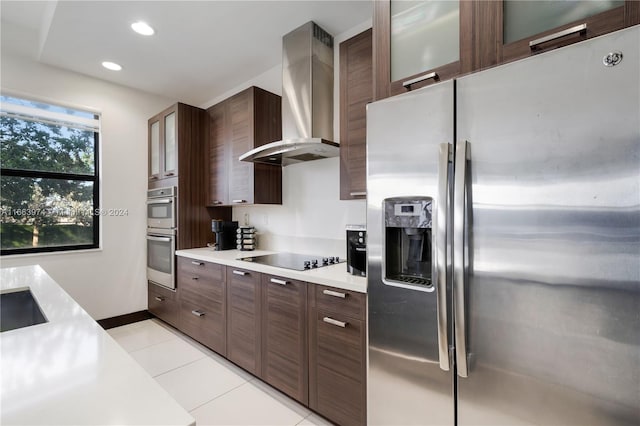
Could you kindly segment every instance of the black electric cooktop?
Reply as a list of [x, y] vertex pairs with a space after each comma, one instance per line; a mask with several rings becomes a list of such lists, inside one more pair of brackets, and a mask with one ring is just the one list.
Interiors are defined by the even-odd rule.
[[256, 256], [240, 258], [240, 260], [267, 265], [277, 267], [302, 271], [306, 270], [315, 269], [320, 267], [327, 266], [344, 262], [344, 260], [336, 256], [334, 257], [327, 257], [312, 255], [305, 255], [290, 253], [277, 253], [273, 254]]

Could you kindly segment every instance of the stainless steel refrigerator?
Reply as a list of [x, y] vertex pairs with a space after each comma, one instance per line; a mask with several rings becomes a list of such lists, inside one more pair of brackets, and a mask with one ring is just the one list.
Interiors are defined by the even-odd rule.
[[367, 113], [368, 348], [368, 423], [372, 425], [639, 425], [640, 415], [640, 28], [636, 27], [370, 104]]

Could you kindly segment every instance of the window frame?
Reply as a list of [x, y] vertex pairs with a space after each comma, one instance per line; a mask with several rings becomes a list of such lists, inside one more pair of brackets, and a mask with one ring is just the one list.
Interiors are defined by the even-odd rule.
[[[6, 93], [3, 91], [0, 95], [32, 102], [43, 103], [57, 107], [68, 108], [92, 114], [98, 122], [98, 128], [93, 130], [93, 153], [94, 167], [93, 174], [88, 174], [17, 169], [0, 167], [0, 179], [6, 177], [19, 177], [33, 179], [51, 179], [89, 182], [93, 183], [92, 206], [91, 214], [93, 223], [92, 242], [87, 244], [70, 244], [63, 245], [9, 249], [5, 248], [0, 249], [0, 256], [81, 251], [96, 249], [100, 249], [101, 238], [100, 191], [100, 174], [101, 166], [100, 162], [101, 120], [101, 113], [82, 107], [66, 105], [48, 100], [41, 100], [17, 94]], [[42, 119], [21, 117], [17, 115], [5, 114], [18, 119], [51, 124], [50, 120]], [[58, 121], [56, 125], [69, 126], [70, 122]]]

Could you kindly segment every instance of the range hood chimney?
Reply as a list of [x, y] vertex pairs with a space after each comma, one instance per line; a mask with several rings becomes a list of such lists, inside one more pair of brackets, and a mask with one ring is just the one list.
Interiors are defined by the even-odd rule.
[[339, 156], [339, 144], [333, 141], [333, 36], [311, 21], [283, 36], [282, 131], [283, 140], [260, 146], [240, 156], [241, 161], [257, 162], [284, 166], [301, 162]]

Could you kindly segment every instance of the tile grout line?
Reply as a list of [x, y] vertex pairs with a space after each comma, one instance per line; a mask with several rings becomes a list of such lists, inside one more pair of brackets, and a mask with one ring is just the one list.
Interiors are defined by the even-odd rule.
[[201, 407], [225, 395], [251, 382], [249, 381], [245, 381], [245, 382], [239, 385], [234, 387], [223, 393], [203, 403], [188, 411], [191, 413]]
[[[170, 338], [172, 339], [169, 339], [154, 343], [147, 346], [142, 347], [129, 352], [128, 350], [127, 353], [131, 353], [129, 354], [142, 350], [147, 349], [156, 345], [158, 345], [172, 340], [175, 338]], [[177, 338], [177, 337], [178, 336], [174, 337]]]
[[169, 339], [161, 341], [162, 342], [157, 342], [148, 346], [138, 349], [134, 350], [136, 351], [127, 352], [130, 354], [156, 346], [176, 339], [179, 340], [183, 340], [178, 337], [179, 336], [174, 336], [174, 338]]
[[155, 379], [158, 377], [163, 375], [177, 370], [181, 368], [185, 367], [201, 360], [205, 358], [206, 354], [201, 358], [200, 358], [187, 362], [187, 363], [171, 369], [158, 374], [152, 377]]

